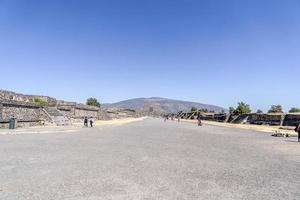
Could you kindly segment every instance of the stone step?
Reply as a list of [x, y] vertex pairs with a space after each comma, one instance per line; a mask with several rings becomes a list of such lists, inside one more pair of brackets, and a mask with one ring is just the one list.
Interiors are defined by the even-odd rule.
[[52, 107], [46, 107], [45, 109], [47, 113], [51, 116], [63, 116], [63, 114], [56, 109], [58, 108]]
[[71, 123], [71, 121], [65, 116], [55, 107], [45, 107], [44, 109], [51, 118], [54, 123], [59, 126], [68, 125], [72, 124]]

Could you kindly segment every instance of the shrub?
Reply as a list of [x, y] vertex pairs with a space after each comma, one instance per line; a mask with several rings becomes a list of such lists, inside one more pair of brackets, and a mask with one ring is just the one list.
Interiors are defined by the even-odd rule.
[[48, 104], [48, 101], [45, 99], [38, 97], [34, 97], [32, 100], [33, 103], [41, 106], [44, 106]]
[[198, 110], [205, 113], [208, 113], [208, 109], [207, 108], [203, 108], [203, 109]]
[[100, 104], [96, 98], [91, 98], [87, 99], [86, 105], [95, 106], [100, 108], [101, 105]]
[[263, 111], [259, 109], [255, 112], [258, 113], [263, 113]]
[[300, 108], [292, 107], [289, 111], [289, 113], [300, 113]]
[[283, 113], [283, 110], [281, 105], [272, 105], [268, 112], [269, 113]]
[[239, 102], [237, 107], [238, 108], [234, 109], [233, 114], [244, 114], [251, 113], [250, 105], [243, 102]]
[[195, 107], [192, 107], [191, 110], [191, 112], [195, 112], [199, 110]]
[[232, 114], [234, 113], [235, 109], [234, 107], [229, 107], [229, 113]]

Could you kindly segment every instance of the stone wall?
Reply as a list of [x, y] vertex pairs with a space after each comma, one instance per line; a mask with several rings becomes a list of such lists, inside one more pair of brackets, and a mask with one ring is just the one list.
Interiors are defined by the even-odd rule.
[[[296, 126], [299, 122], [300, 124], [300, 113], [292, 114], [288, 114], [280, 113], [276, 114], [255, 113], [236, 115], [231, 115], [224, 113], [198, 113], [201, 117], [202, 120], [216, 121], [220, 122], [224, 122], [240, 124], [245, 123], [245, 124], [266, 125], [287, 126]], [[181, 112], [176, 115], [180, 117], [180, 118], [187, 119], [193, 119], [192, 114], [193, 113], [183, 113]]]
[[75, 114], [75, 110], [73, 108], [69, 110], [62, 109], [64, 110], [59, 109], [60, 112], [65, 116], [70, 119], [74, 118]]
[[[10, 118], [12, 117], [16, 117], [19, 125], [34, 124], [39, 124], [43, 121], [53, 123], [53, 116], [50, 116], [49, 111], [47, 108], [54, 107], [62, 114], [70, 120], [75, 119], [82, 119], [86, 116], [96, 118], [98, 117], [99, 108], [98, 107], [83, 105], [85, 104], [79, 104], [75, 102], [70, 102], [59, 100], [57, 100], [54, 98], [46, 96], [30, 95], [25, 95], [13, 92], [8, 91], [0, 90], [0, 121], [1, 125], [6, 127]], [[33, 103], [34, 98], [39, 98], [47, 101], [47, 105], [41, 106]]]
[[53, 121], [52, 120], [50, 116], [49, 117], [43, 108], [41, 109], [40, 110], [40, 120], [46, 123]]
[[100, 111], [98, 113], [98, 119], [103, 120], [108, 120], [112, 119], [110, 115], [108, 114], [106, 110], [100, 109]]
[[8, 101], [15, 101], [19, 102], [32, 103], [34, 98], [39, 98], [44, 100], [48, 102], [48, 105], [53, 106], [55, 106], [57, 104], [57, 100], [54, 98], [46, 96], [32, 95], [26, 95], [13, 92], [10, 91], [0, 90], [0, 99]]
[[256, 113], [249, 113], [251, 114], [232, 115], [229, 116], [229, 118], [228, 122], [232, 123], [241, 124], [241, 123], [259, 125], [273, 125], [278, 126], [285, 125], [283, 124], [285, 117], [288, 115], [286, 114], [280, 113], [276, 114]]
[[[32, 95], [25, 95], [13, 92], [8, 91], [0, 90], [0, 125], [3, 127], [7, 127], [10, 118], [13, 117], [17, 118], [19, 126], [29, 126], [41, 124], [41, 122], [52, 124], [57, 124], [63, 117], [64, 125], [66, 121], [71, 122], [79, 121], [86, 117], [91, 117], [97, 119], [110, 119], [132, 117], [136, 117], [140, 116], [133, 110], [127, 109], [122, 109], [100, 110], [98, 107], [81, 104], [74, 102], [70, 102], [59, 100], [57, 100], [54, 98], [46, 96]], [[33, 103], [34, 98], [39, 98], [45, 100], [48, 104], [41, 106]]]
[[0, 102], [0, 121], [2, 121], [3, 117], [3, 113], [2, 115], [3, 111], [3, 107], [4, 109], [2, 102]]
[[98, 110], [92, 110], [80, 108], [77, 108], [76, 106], [75, 110], [75, 114], [74, 118], [78, 118], [76, 119], [81, 118], [88, 117], [97, 118], [98, 116]]
[[201, 118], [204, 120], [209, 120], [213, 121], [226, 122], [238, 124], [244, 123], [246, 124], [265, 125], [287, 125], [282, 123], [287, 115], [283, 114], [265, 114], [251, 113], [249, 114], [234, 115], [224, 114], [218, 114], [208, 115]]
[[85, 117], [89, 117], [96, 118], [98, 117], [99, 108], [94, 106], [90, 106], [83, 104], [79, 104], [75, 102], [69, 102], [58, 100], [56, 105], [58, 109], [59, 110], [66, 116], [69, 118], [80, 119]]
[[1, 100], [0, 103], [0, 127], [8, 127], [8, 123], [10, 118], [12, 117], [16, 118], [18, 122], [17, 125], [19, 127], [26, 126], [30, 126], [42, 123], [40, 122], [48, 119], [42, 115], [41, 116], [42, 108], [36, 105], [30, 103], [24, 102], [19, 102], [11, 100]]
[[57, 103], [57, 109], [67, 117], [70, 118], [70, 119], [75, 117], [75, 112], [76, 102], [68, 102], [60, 100], [58, 100]]
[[220, 122], [226, 122], [228, 119], [228, 115], [225, 113], [217, 113], [219, 114], [214, 114], [214, 120]]
[[110, 109], [100, 110], [98, 113], [98, 118], [104, 120], [118, 119], [125, 118], [135, 118], [140, 116], [143, 115], [138, 113], [134, 110], [130, 109], [112, 108], [108, 108]]
[[2, 102], [2, 109], [1, 120], [6, 121], [8, 121], [11, 117], [15, 117], [16, 118], [20, 121], [39, 121], [40, 119], [40, 111], [41, 107], [29, 103], [25, 103], [21, 104], [19, 102], [15, 102], [9, 101], [11, 102]]
[[300, 123], [300, 115], [299, 113], [297, 114], [286, 114], [284, 119], [283, 122], [283, 126], [295, 126]]
[[285, 116], [284, 114], [266, 114], [252, 113], [254, 114], [249, 114], [248, 117], [247, 121], [249, 124], [264, 125], [282, 125], [283, 120]]
[[201, 119], [204, 120], [212, 121], [225, 122], [227, 119], [227, 114], [225, 113], [215, 113], [217, 114], [213, 113], [206, 114], [204, 113], [199, 113]]

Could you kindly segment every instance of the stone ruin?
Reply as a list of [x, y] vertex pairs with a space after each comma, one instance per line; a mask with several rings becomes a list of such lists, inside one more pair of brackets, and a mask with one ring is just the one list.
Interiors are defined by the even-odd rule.
[[[253, 113], [237, 115], [233, 115], [226, 113], [206, 113], [197, 111], [195, 112], [180, 112], [176, 114], [175, 115], [176, 118], [187, 119], [195, 119], [199, 117], [200, 115], [200, 119], [205, 120], [211, 121], [224, 122], [238, 124], [244, 124], [265, 125], [288, 126], [296, 126], [299, 122], [300, 124], [300, 113], [293, 113], [295, 114], [287, 113], [277, 113], [273, 114], [257, 113]], [[174, 114], [170, 114], [167, 116], [174, 116]]]
[[[17, 119], [17, 127], [31, 126], [42, 125], [46, 124], [51, 125], [68, 125], [74, 122], [80, 122], [86, 117], [97, 119], [102, 119], [106, 120], [115, 118], [130, 117], [136, 117], [137, 115], [135, 111], [123, 109], [109, 111], [100, 109], [94, 106], [90, 106], [74, 102], [69, 102], [60, 100], [50, 97], [46, 96], [30, 95], [19, 94], [14, 92], [8, 91], [0, 90], [0, 128], [7, 128], [9, 123], [9, 119], [13, 117]], [[33, 102], [35, 98], [41, 99], [47, 104], [41, 105]]]
[[135, 118], [143, 116], [141, 115], [143, 114], [139, 113], [132, 109], [128, 109], [114, 108], [108, 108], [100, 111], [98, 116], [100, 120], [109, 120], [113, 119], [130, 118]]

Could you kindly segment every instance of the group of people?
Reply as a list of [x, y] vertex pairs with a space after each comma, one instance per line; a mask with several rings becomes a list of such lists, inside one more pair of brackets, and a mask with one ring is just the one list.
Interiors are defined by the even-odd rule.
[[[168, 119], [169, 121], [169, 117], [167, 116], [164, 117], [164, 121], [165, 123]], [[174, 116], [173, 117], [172, 115], [171, 120], [174, 121]], [[177, 118], [178, 122], [180, 122], [180, 118], [179, 117]]]
[[[197, 122], [198, 126], [202, 126], [202, 123], [200, 115], [197, 117], [198, 124]], [[169, 120], [169, 116], [166, 115], [164, 118], [164, 122], [167, 122], [165, 121]], [[180, 122], [180, 117], [177, 117], [177, 121]], [[172, 115], [171, 120], [174, 120], [174, 118]]]
[[84, 120], [84, 127], [88, 127], [88, 122], [90, 125], [90, 127], [93, 127], [93, 119], [92, 118], [88, 119], [88, 117], [85, 117]]

